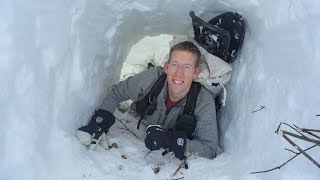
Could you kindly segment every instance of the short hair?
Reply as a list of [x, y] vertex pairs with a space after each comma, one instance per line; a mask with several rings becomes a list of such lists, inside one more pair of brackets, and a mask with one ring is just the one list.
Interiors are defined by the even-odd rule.
[[201, 54], [200, 51], [197, 46], [193, 43], [189, 41], [185, 41], [181, 42], [177, 44], [172, 47], [171, 47], [169, 55], [169, 62], [171, 59], [173, 51], [180, 50], [187, 51], [192, 53], [196, 55], [196, 67], [198, 67], [200, 63]]

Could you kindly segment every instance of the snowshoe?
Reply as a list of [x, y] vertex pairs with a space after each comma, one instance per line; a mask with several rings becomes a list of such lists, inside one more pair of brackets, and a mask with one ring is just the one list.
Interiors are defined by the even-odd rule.
[[207, 22], [196, 16], [192, 10], [189, 14], [192, 19], [193, 28], [195, 37], [194, 38], [200, 45], [210, 53], [214, 55], [219, 57], [228, 63], [232, 63], [236, 58], [242, 46], [245, 35], [245, 24], [244, 20], [242, 16], [235, 12], [226, 12], [217, 16], [213, 18], [208, 22]]

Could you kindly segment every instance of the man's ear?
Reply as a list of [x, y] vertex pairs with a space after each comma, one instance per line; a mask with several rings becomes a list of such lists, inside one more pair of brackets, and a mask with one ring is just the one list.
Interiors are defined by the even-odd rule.
[[201, 68], [200, 67], [196, 67], [195, 72], [193, 78], [193, 80], [196, 80], [201, 72]]
[[168, 72], [168, 63], [170, 62], [166, 61], [164, 64], [164, 71], [166, 75]]

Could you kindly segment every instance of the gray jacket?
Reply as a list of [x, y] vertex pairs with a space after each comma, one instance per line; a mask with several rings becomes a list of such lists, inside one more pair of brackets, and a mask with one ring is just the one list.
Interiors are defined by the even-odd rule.
[[[208, 90], [202, 87], [198, 95], [196, 106], [194, 113], [197, 121], [195, 134], [193, 140], [189, 140], [186, 146], [186, 154], [191, 153], [196, 153], [201, 156], [211, 159], [215, 157], [223, 151], [219, 144], [217, 127], [215, 105], [214, 99]], [[163, 67], [154, 67], [146, 70], [114, 85], [111, 87], [102, 103], [101, 108], [113, 113], [118, 106], [120, 102], [131, 99], [132, 101], [136, 101], [148, 93], [155, 82], [163, 72]], [[167, 82], [161, 91], [157, 99], [157, 106], [155, 112], [151, 115], [146, 115], [145, 118], [149, 124], [154, 124], [161, 125], [161, 127], [165, 129], [174, 128], [176, 125], [176, 121], [178, 116], [183, 113], [184, 107], [186, 103], [186, 98], [182, 99], [166, 116], [166, 107], [165, 102], [167, 94]]]

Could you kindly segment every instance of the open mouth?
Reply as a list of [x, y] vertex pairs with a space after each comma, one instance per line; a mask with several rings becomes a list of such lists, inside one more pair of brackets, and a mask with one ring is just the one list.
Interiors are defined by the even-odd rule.
[[184, 82], [185, 81], [179, 80], [174, 80], [173, 78], [173, 83], [178, 84], [183, 84]]

